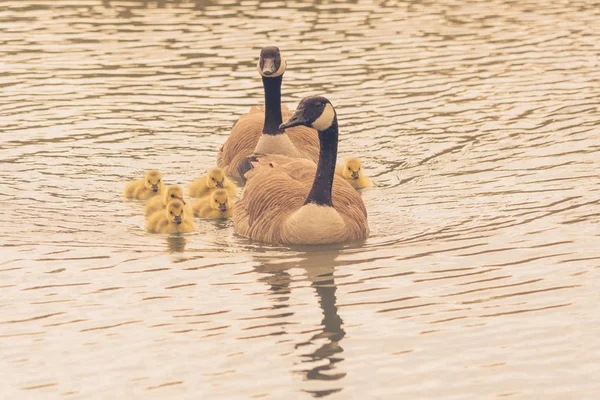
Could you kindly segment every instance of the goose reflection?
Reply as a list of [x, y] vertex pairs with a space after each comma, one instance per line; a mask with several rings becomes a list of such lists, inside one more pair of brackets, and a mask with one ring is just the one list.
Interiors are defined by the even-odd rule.
[[[307, 380], [336, 381], [341, 379], [347, 374], [335, 371], [344, 359], [342, 355], [343, 349], [340, 344], [346, 333], [343, 328], [343, 321], [339, 315], [336, 303], [336, 294], [337, 288], [334, 277], [334, 272], [336, 264], [335, 259], [340, 254], [340, 250], [317, 251], [313, 250], [293, 254], [283, 260], [279, 257], [275, 259], [262, 256], [256, 257], [262, 263], [254, 271], [264, 275], [259, 280], [269, 286], [269, 295], [274, 297], [273, 308], [284, 309], [289, 307], [288, 302], [291, 296], [291, 287], [292, 277], [288, 271], [293, 268], [301, 268], [305, 270], [307, 279], [316, 292], [318, 303], [323, 315], [319, 325], [319, 331], [311, 336], [308, 340], [296, 343], [295, 347], [300, 353], [301, 360], [299, 372], [303, 374]], [[340, 391], [341, 387], [326, 390], [306, 391], [315, 397], [321, 397]], [[280, 314], [280, 317], [288, 317], [295, 314], [292, 312]], [[312, 349], [316, 344], [320, 344], [318, 348]], [[303, 353], [304, 348], [312, 348]], [[301, 368], [305, 363], [307, 368]]]

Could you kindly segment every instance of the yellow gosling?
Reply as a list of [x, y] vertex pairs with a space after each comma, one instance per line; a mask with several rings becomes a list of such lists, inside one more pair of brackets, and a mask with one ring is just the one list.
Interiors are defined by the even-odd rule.
[[187, 204], [183, 197], [183, 191], [181, 187], [177, 185], [171, 185], [164, 188], [162, 196], [155, 196], [149, 199], [146, 203], [144, 210], [144, 215], [147, 217], [159, 210], [163, 210], [170, 201], [177, 199], [182, 201], [185, 206]]
[[168, 203], [164, 211], [155, 212], [147, 219], [146, 226], [146, 231], [157, 233], [166, 233], [170, 234], [175, 233], [185, 233], [194, 232], [196, 229], [193, 219], [187, 216], [186, 208], [182, 201], [176, 199]]
[[223, 169], [219, 168], [213, 168], [209, 170], [207, 175], [193, 181], [189, 184], [188, 191], [188, 196], [199, 198], [209, 196], [214, 190], [223, 189], [227, 191], [228, 195], [232, 197], [236, 195], [236, 186], [232, 181], [225, 176]]
[[352, 186], [356, 189], [360, 189], [373, 186], [371, 182], [365, 175], [362, 168], [362, 163], [359, 159], [355, 158], [350, 158], [345, 160], [343, 166], [336, 167], [336, 174], [340, 175]]
[[128, 183], [124, 190], [124, 197], [129, 198], [133, 198], [142, 200], [146, 200], [160, 193], [161, 193], [163, 187], [162, 176], [158, 170], [151, 170], [145, 173], [145, 178], [141, 180], [135, 180]]
[[211, 193], [211, 195], [200, 199], [195, 202], [192, 207], [194, 211], [195, 216], [206, 219], [215, 219], [230, 218], [233, 214], [233, 210], [234, 202], [229, 197], [228, 192], [222, 188]]

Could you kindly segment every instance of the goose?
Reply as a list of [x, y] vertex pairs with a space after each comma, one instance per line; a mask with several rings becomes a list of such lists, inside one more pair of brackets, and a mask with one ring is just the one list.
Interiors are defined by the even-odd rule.
[[230, 200], [229, 195], [225, 189], [220, 189], [212, 192], [210, 195], [200, 199], [195, 202], [192, 207], [194, 211], [195, 216], [206, 219], [215, 219], [230, 218], [233, 213], [233, 208], [234, 202]]
[[155, 196], [149, 199], [146, 203], [144, 210], [144, 215], [147, 217], [156, 212], [162, 210], [166, 207], [169, 202], [175, 199], [181, 200], [184, 205], [188, 208], [188, 212], [190, 206], [183, 198], [183, 191], [181, 187], [177, 185], [170, 185], [163, 190], [164, 194], [161, 196]]
[[317, 167], [309, 160], [297, 159], [281, 156], [258, 156], [252, 162], [253, 169], [246, 174], [247, 182], [242, 198], [235, 206], [233, 218], [234, 228], [237, 233], [259, 241], [286, 244], [317, 244], [336, 243], [367, 238], [369, 231], [366, 208], [358, 192], [344, 179], [334, 174], [337, 156], [338, 134], [338, 124], [335, 110], [330, 101], [323, 97], [316, 96], [304, 98], [300, 103], [294, 115], [280, 127], [285, 128], [302, 125], [317, 129], [320, 143], [320, 153]]
[[162, 176], [159, 170], [151, 170], [146, 172], [144, 179], [131, 181], [126, 186], [123, 193], [125, 198], [133, 198], [142, 200], [146, 200], [160, 193], [163, 187]]
[[185, 233], [194, 232], [196, 229], [192, 218], [189, 218], [187, 214], [186, 208], [182, 201], [177, 199], [169, 202], [163, 211], [156, 212], [147, 219], [146, 224], [146, 230], [155, 233]]
[[230, 196], [235, 196], [236, 192], [236, 186], [232, 181], [225, 176], [225, 172], [220, 168], [213, 168], [208, 171], [206, 176], [196, 179], [189, 184], [188, 189], [188, 195], [192, 197], [202, 197], [210, 195], [214, 191], [220, 189], [225, 189]]
[[362, 168], [362, 162], [357, 158], [350, 158], [345, 160], [342, 166], [336, 167], [336, 174], [340, 175], [352, 186], [356, 189], [360, 189], [365, 188], [373, 186], [372, 185], [371, 181], [366, 177]]
[[281, 127], [284, 115], [287, 119], [292, 113], [286, 108], [281, 106], [281, 87], [283, 75], [286, 69], [286, 63], [278, 48], [273, 46], [262, 48], [257, 68], [263, 82], [265, 102], [264, 112], [260, 107], [252, 107], [249, 112], [241, 117], [234, 126], [229, 137], [219, 151], [217, 157], [217, 165], [225, 170], [226, 174], [236, 180], [244, 182], [244, 174], [249, 168], [247, 157], [254, 153], [261, 154], [280, 154], [292, 157], [306, 158], [316, 162], [319, 154], [319, 141], [317, 132], [309, 127], [301, 126], [285, 128]]

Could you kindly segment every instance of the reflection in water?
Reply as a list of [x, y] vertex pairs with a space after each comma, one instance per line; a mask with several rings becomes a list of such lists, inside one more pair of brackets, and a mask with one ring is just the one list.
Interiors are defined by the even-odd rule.
[[166, 240], [167, 242], [167, 248], [170, 253], [177, 253], [184, 252], [187, 241], [186, 237], [181, 235], [169, 235]]
[[[265, 275], [258, 280], [268, 285], [272, 295], [276, 295], [274, 308], [282, 309], [289, 307], [286, 303], [292, 294], [290, 287], [292, 280], [287, 270], [294, 268], [301, 268], [305, 270], [306, 278], [316, 291], [318, 303], [322, 311], [323, 318], [317, 326], [321, 327], [319, 332], [312, 335], [309, 340], [297, 343], [295, 347], [301, 351], [305, 347], [317, 345], [316, 349], [310, 352], [300, 354], [302, 364], [306, 363], [317, 366], [300, 369], [308, 380], [335, 381], [342, 379], [346, 374], [342, 372], [335, 372], [338, 363], [345, 359], [339, 355], [344, 351], [340, 344], [345, 334], [342, 320], [338, 313], [336, 302], [336, 292], [337, 288], [334, 280], [335, 262], [336, 257], [340, 254], [340, 250], [312, 250], [291, 255], [290, 261], [280, 260], [263, 260], [261, 266], [255, 267], [255, 271]], [[316, 397], [320, 397], [343, 390], [340, 387], [326, 390], [304, 390]], [[281, 317], [293, 316], [293, 313], [281, 314]], [[256, 257], [258, 261], [262, 257]]]

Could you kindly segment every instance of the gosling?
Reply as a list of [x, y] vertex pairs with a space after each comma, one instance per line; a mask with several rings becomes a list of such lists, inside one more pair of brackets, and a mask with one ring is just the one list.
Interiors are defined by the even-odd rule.
[[165, 233], [169, 234], [178, 233], [185, 233], [194, 232], [196, 229], [193, 219], [189, 218], [186, 214], [185, 206], [182, 201], [177, 199], [169, 202], [164, 211], [155, 212], [146, 222], [146, 230], [155, 233]]
[[133, 198], [142, 200], [146, 200], [160, 193], [161, 193], [163, 187], [162, 176], [158, 170], [151, 170], [146, 172], [144, 180], [135, 180], [128, 183], [124, 190], [124, 197], [129, 198]]
[[359, 159], [355, 158], [350, 158], [345, 160], [343, 166], [336, 167], [336, 174], [341, 175], [350, 185], [356, 189], [360, 189], [369, 187], [373, 186], [371, 182], [365, 175], [362, 168], [362, 163]]
[[225, 176], [223, 169], [219, 168], [213, 168], [209, 170], [207, 175], [200, 178], [196, 179], [189, 184], [188, 191], [188, 196], [199, 198], [209, 196], [214, 191], [220, 189], [226, 190], [229, 196], [235, 196], [236, 192], [236, 187], [234, 183]]
[[177, 185], [170, 185], [165, 188], [163, 196], [155, 196], [149, 199], [146, 203], [144, 210], [144, 215], [147, 217], [157, 211], [165, 209], [169, 202], [176, 199], [181, 200], [184, 205], [187, 205], [186, 201], [183, 198], [183, 191], [181, 187]]
[[233, 210], [234, 202], [229, 197], [229, 195], [225, 189], [219, 189], [213, 192], [209, 195], [196, 201], [192, 206], [195, 216], [206, 219], [217, 219], [230, 218], [233, 214]]

